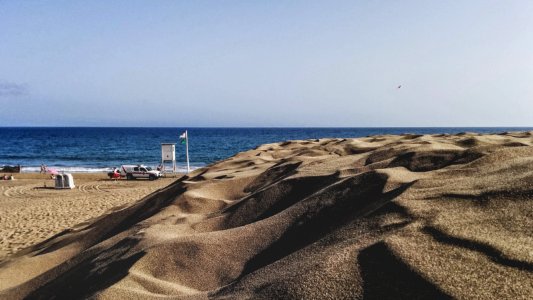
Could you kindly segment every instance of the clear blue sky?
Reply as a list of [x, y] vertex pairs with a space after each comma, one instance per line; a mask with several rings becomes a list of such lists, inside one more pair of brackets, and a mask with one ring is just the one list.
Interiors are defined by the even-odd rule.
[[533, 1], [145, 1], [0, 1], [0, 126], [375, 126], [533, 126]]

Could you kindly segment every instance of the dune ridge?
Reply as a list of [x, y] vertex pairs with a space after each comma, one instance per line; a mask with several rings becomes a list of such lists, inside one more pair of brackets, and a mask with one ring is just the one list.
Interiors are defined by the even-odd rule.
[[0, 297], [8, 299], [66, 299], [87, 298], [110, 299], [228, 299], [267, 298], [366, 299], [380, 298], [421, 299], [472, 298], [497, 299], [527, 299], [533, 297], [533, 137], [531, 132], [509, 132], [490, 135], [467, 133], [452, 135], [388, 135], [351, 139], [326, 139], [283, 142], [263, 145], [196, 171], [126, 207], [76, 227], [22, 251], [0, 265]]

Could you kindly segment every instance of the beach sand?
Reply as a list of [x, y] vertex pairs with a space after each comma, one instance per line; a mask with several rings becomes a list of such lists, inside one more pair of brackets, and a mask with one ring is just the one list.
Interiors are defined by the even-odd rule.
[[15, 252], [49, 238], [75, 225], [101, 215], [112, 208], [118, 209], [122, 206], [131, 203], [168, 184], [177, 178], [166, 178], [156, 181], [137, 180], [133, 181], [119, 180], [115, 181], [109, 180], [105, 173], [79, 173], [73, 175], [76, 186], [74, 190], [54, 190], [54, 180], [50, 179], [50, 175], [30, 173], [14, 173], [15, 180], [11, 181], [0, 180], [0, 262]]
[[[12, 299], [30, 298], [167, 299], [385, 299], [532, 299], [533, 293], [533, 139], [531, 131], [490, 135], [467, 133], [452, 135], [389, 135], [350, 139], [329, 139], [294, 141], [267, 144], [198, 170], [139, 200], [125, 199], [116, 205], [129, 204], [96, 218], [74, 226], [52, 238], [11, 255], [0, 264], [0, 297]], [[23, 215], [2, 224], [28, 222], [35, 202], [22, 198], [26, 203]], [[70, 223], [59, 219], [78, 212], [73, 206], [67, 215], [42, 216], [44, 224], [62, 223], [65, 229]], [[100, 204], [86, 204], [85, 209], [96, 207], [95, 216], [108, 209]], [[13, 195], [26, 193], [24, 189], [10, 191], [4, 187], [4, 194]], [[106, 190], [92, 181], [90, 189]], [[56, 201], [68, 201], [63, 193]], [[136, 199], [152, 190], [136, 194]], [[36, 211], [46, 211], [45, 204]]]

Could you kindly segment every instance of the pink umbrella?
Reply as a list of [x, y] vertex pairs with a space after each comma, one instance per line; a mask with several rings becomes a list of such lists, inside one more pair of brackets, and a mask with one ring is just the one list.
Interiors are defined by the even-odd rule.
[[60, 173], [54, 168], [47, 168], [47, 172], [51, 174], [56, 175]]

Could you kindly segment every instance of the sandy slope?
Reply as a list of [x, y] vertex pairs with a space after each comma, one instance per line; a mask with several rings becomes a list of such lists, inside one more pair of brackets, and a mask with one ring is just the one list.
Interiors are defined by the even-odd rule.
[[307, 298], [321, 299], [360, 298], [428, 299], [445, 298], [526, 299], [533, 297], [533, 166], [533, 138], [531, 132], [493, 135], [462, 134], [456, 135], [431, 135], [375, 136], [357, 139], [329, 139], [296, 141], [264, 145], [198, 171], [127, 207], [72, 229], [20, 253], [0, 266], [1, 295], [6, 298], [41, 298], [164, 299]]

